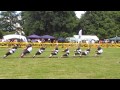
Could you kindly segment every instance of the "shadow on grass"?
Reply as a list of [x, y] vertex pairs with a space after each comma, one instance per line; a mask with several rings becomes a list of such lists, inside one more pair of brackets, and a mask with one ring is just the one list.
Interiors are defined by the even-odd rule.
[[[95, 56], [97, 57], [93, 56], [71, 56], [67, 57], [52, 57], [49, 59], [56, 58], [91, 58], [89, 57], [94, 58], [92, 57], [96, 58], [100, 58], [102, 56]], [[20, 57], [7, 57], [5, 58], [1, 57], [1, 59], [16, 59], [14, 58], [18, 59], [22, 59], [29, 58], [33, 59], [38, 58], [48, 58], [50, 57], [46, 57], [40, 56], [42, 57], [37, 56], [39, 57], [33, 57], [35, 58], [28, 56], [30, 57], [26, 56], [22, 58]]]

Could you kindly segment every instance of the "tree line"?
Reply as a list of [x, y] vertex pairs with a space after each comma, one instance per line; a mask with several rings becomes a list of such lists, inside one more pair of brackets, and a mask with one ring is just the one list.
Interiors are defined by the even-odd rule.
[[[76, 16], [74, 11], [21, 11], [21, 13], [16, 13], [16, 11], [1, 11], [0, 16], [0, 37], [1, 37], [8, 32], [10, 33], [15, 31], [15, 24], [18, 23], [22, 26], [26, 36], [33, 34], [42, 35], [48, 34], [57, 37], [70, 37], [74, 35], [78, 34], [79, 30], [82, 29], [84, 35], [97, 35], [100, 39], [104, 39], [117, 36], [120, 36], [120, 15], [120, 11], [86, 11], [79, 20]], [[20, 17], [21, 17], [21, 19], [17, 18]]]

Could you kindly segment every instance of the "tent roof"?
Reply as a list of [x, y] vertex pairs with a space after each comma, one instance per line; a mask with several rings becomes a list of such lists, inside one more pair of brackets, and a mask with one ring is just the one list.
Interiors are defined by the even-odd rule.
[[3, 36], [4, 41], [5, 40], [14, 39], [21, 39], [25, 42], [27, 42], [27, 40], [25, 36], [13, 34], [11, 34]]
[[41, 38], [46, 39], [55, 39], [55, 37], [48, 35], [44, 35], [42, 36], [41, 37]]
[[26, 38], [33, 39], [38, 39], [42, 37], [34, 34], [29, 36]]
[[64, 42], [66, 39], [61, 37], [62, 38], [58, 38], [58, 41]]
[[[83, 40], [89, 40], [89, 41], [93, 40], [98, 41], [100, 39], [95, 35], [82, 35], [80, 39]], [[79, 35], [75, 35], [73, 36], [77, 39], [79, 39]]]
[[115, 40], [120, 41], [120, 37], [112, 37], [114, 38], [109, 38], [109, 40], [110, 40], [117, 41]]

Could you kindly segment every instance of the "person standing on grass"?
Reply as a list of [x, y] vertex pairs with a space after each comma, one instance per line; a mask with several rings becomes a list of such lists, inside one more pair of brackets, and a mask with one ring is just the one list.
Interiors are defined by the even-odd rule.
[[95, 53], [96, 51], [95, 56], [101, 55], [103, 53], [103, 49], [98, 45], [97, 50], [96, 49]]
[[58, 46], [57, 44], [54, 50], [53, 50], [49, 57], [49, 58], [53, 57], [53, 56], [58, 54], [59, 50], [58, 51]]
[[16, 53], [15, 52], [18, 48], [18, 44], [16, 44], [11, 48], [10, 48], [8, 52], [2, 57], [5, 58], [8, 56], [14, 54], [12, 53]]
[[32, 50], [32, 45], [30, 44], [28, 44], [24, 50], [21, 55], [21, 59], [22, 58], [27, 54], [29, 54]]
[[34, 59], [36, 55], [40, 55], [45, 51], [45, 47], [42, 46], [34, 55], [33, 57]]
[[67, 47], [66, 49], [61, 52], [65, 52], [66, 53], [62, 55], [61, 58], [64, 57], [68, 57], [68, 56], [70, 53], [69, 49]]

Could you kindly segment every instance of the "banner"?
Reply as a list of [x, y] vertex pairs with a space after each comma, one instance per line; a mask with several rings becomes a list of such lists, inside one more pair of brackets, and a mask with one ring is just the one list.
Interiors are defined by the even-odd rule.
[[81, 29], [78, 34], [79, 36], [79, 40], [81, 38], [82, 34], [82, 29]]

